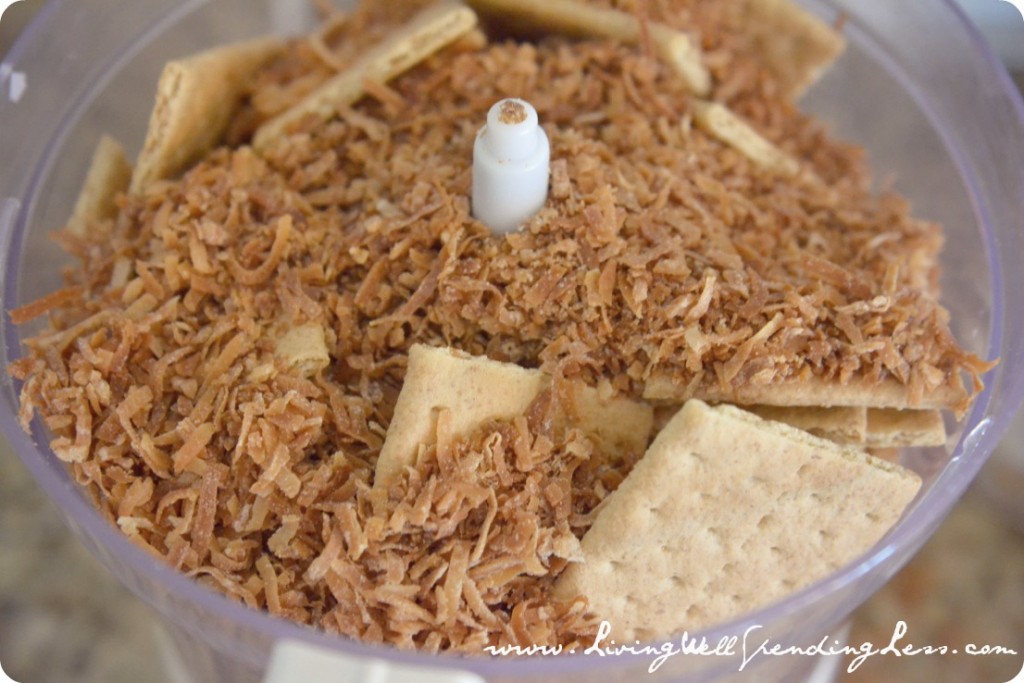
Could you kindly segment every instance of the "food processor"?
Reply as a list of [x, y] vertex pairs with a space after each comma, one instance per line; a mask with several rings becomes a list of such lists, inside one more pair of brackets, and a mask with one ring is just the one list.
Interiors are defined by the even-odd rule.
[[[368, 645], [319, 632], [250, 609], [206, 589], [138, 548], [99, 515], [47, 446], [48, 436], [38, 423], [28, 435], [18, 426], [18, 386], [4, 373], [0, 382], [0, 426], [12, 447], [63, 514], [72, 531], [106, 568], [158, 613], [172, 676], [182, 681], [242, 683], [331, 680], [558, 681], [829, 681], [844, 663], [841, 656], [749, 654], [740, 645], [746, 633], [748, 650], [764, 642], [811, 652], [821, 642], [841, 648], [848, 615], [890, 579], [928, 539], [972, 481], [1008, 427], [1024, 395], [1024, 309], [1015, 300], [1024, 283], [1024, 106], [1008, 74], [952, 0], [807, 0], [800, 4], [828, 21], [840, 24], [849, 44], [845, 55], [803, 99], [800, 107], [824, 121], [836, 137], [864, 146], [878, 182], [910, 198], [916, 215], [945, 225], [941, 302], [950, 310], [952, 331], [964, 347], [984, 358], [1000, 358], [969, 413], [958, 423], [949, 420], [946, 447], [906, 451], [903, 462], [923, 476], [923, 489], [897, 526], [868, 553], [836, 573], [776, 603], [688, 638], [711, 646], [737, 636], [737, 646], [706, 654], [683, 653], [669, 657], [652, 673], [652, 652], [524, 657], [429, 655]], [[3, 265], [0, 303], [6, 312], [60, 286], [60, 267], [70, 261], [46, 235], [66, 222], [98, 136], [111, 132], [133, 153], [142, 145], [159, 71], [167, 61], [216, 45], [268, 33], [290, 34], [310, 29], [315, 19], [312, 3], [299, 0], [149, 0], [132, 4], [111, 0], [51, 0], [0, 65], [0, 253]], [[0, 361], [4, 366], [21, 355], [20, 343], [39, 326], [14, 326], [5, 314], [0, 321]]]

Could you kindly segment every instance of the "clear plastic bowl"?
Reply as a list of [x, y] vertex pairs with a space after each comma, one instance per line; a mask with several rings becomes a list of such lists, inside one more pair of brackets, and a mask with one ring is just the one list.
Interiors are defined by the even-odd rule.
[[[756, 642], [769, 638], [784, 645], [808, 645], [837, 632], [850, 613], [880, 587], [919, 549], [960, 497], [1000, 439], [1024, 394], [1024, 309], [1017, 298], [1024, 289], [1024, 231], [1024, 126], [1021, 100], [1003, 68], [952, 3], [915, 0], [824, 0], [806, 4], [830, 20], [842, 12], [851, 48], [807, 98], [804, 107], [828, 121], [837, 135], [866, 146], [876, 173], [912, 199], [917, 213], [946, 225], [943, 302], [951, 311], [955, 335], [972, 351], [1001, 361], [964, 422], [953, 426], [948, 448], [912, 451], [907, 462], [924, 476], [925, 487], [897, 527], [872, 551], [843, 570], [767, 608], [700, 634], [712, 643], [755, 627]], [[58, 267], [67, 260], [45, 235], [65, 222], [98, 135], [110, 131], [132, 150], [141, 143], [159, 70], [167, 60], [213, 45], [274, 30], [296, 30], [310, 19], [303, 2], [250, 0], [187, 1], [52, 0], [0, 67], [0, 251], [3, 263], [1, 305], [8, 310], [58, 286]], [[97, 514], [50, 451], [41, 427], [30, 437], [17, 426], [17, 387], [4, 375], [0, 383], [0, 427], [48, 495], [57, 503], [74, 532], [111, 572], [157, 610], [187, 673], [198, 681], [259, 681], [275, 642], [289, 638], [360, 659], [376, 658], [426, 669], [445, 667], [472, 671], [490, 680], [631, 680], [647, 675], [651, 655], [604, 658], [592, 656], [522, 659], [429, 656], [369, 646], [310, 630], [244, 607], [206, 589], [140, 551]], [[815, 665], [809, 657], [757, 657], [738, 675], [743, 653], [733, 656], [679, 656], [669, 659], [649, 680], [798, 680]], [[20, 356], [20, 340], [32, 329], [13, 327], [4, 315], [0, 325], [0, 363]]]

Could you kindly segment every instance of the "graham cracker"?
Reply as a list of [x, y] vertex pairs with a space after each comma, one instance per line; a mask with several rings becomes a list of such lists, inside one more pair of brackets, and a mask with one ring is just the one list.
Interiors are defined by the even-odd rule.
[[113, 217], [116, 213], [115, 197], [127, 189], [132, 173], [132, 167], [126, 156], [122, 147], [115, 139], [107, 135], [102, 135], [94, 152], [84, 182], [67, 225], [69, 231], [78, 236], [84, 236], [89, 224], [99, 220]]
[[653, 431], [654, 419], [654, 408], [647, 403], [622, 397], [603, 398], [596, 388], [580, 383], [573, 383], [571, 388], [575, 396], [576, 414], [568, 419], [593, 440], [607, 453], [611, 455], [627, 452], [639, 454], [645, 451]]
[[[457, 436], [466, 435], [487, 420], [508, 419], [524, 414], [538, 394], [551, 385], [551, 378], [542, 371], [522, 368], [516, 365], [468, 355], [452, 349], [414, 345], [410, 350], [406, 374], [375, 470], [374, 487], [388, 486], [401, 476], [404, 469], [414, 464], [420, 448], [433, 443], [438, 410], [445, 408], [451, 412], [451, 432]], [[578, 427], [608, 449], [642, 452], [646, 448], [653, 422], [653, 409], [644, 403], [622, 398], [602, 399], [595, 388], [579, 385], [574, 387], [577, 414], [574, 418]]]
[[554, 595], [562, 600], [585, 595], [593, 612], [611, 623], [611, 637], [620, 643], [668, 637], [681, 631], [702, 629], [767, 605], [822, 578], [865, 553], [896, 523], [919, 489], [921, 481], [913, 472], [782, 424], [770, 422], [731, 406], [713, 407], [696, 400], [687, 402], [661, 433], [619, 488], [606, 499], [593, 525], [581, 541], [585, 562], [570, 564], [555, 584]]
[[698, 100], [693, 102], [693, 120], [697, 126], [722, 143], [734, 149], [761, 167], [787, 177], [797, 176], [801, 169], [799, 162], [782, 151], [725, 106], [719, 103]]
[[867, 409], [862, 407], [838, 407], [828, 408], [815, 406], [799, 407], [765, 406], [750, 406], [748, 410], [764, 419], [783, 423], [840, 444], [864, 444], [867, 437], [868, 430]]
[[367, 80], [385, 82], [408, 70], [436, 52], [472, 31], [477, 25], [477, 15], [469, 8], [457, 2], [442, 2], [427, 7], [419, 12], [408, 22], [375, 46], [348, 68], [340, 72], [312, 92], [296, 105], [263, 124], [255, 133], [253, 144], [256, 149], [264, 149], [273, 140], [280, 137], [295, 123], [309, 117], [327, 120], [341, 108], [354, 103], [365, 94], [364, 84]]
[[283, 44], [278, 39], [259, 39], [213, 49], [183, 60], [168, 62], [158, 82], [156, 102], [150, 119], [148, 132], [130, 184], [130, 191], [135, 194], [143, 192], [152, 182], [175, 177], [218, 144], [229, 122], [239, 105], [253, 73], [271, 57], [282, 49]]
[[748, 38], [761, 63], [775, 76], [784, 96], [796, 100], [824, 74], [845, 49], [846, 41], [839, 32], [790, 0], [743, 0], [740, 14], [744, 19], [741, 30]]
[[868, 454], [879, 459], [894, 463], [899, 463], [902, 453], [902, 449], [898, 448], [873, 448], [869, 447], [864, 449]]
[[826, 407], [849, 406], [857, 407], [936, 410], [947, 409], [958, 410], [967, 399], [967, 392], [958, 377], [948, 384], [926, 393], [916, 404], [912, 402], [909, 387], [893, 379], [876, 382], [863, 378], [854, 378], [845, 384], [816, 377], [775, 381], [768, 385], [723, 386], [716, 384], [701, 386], [691, 389], [667, 376], [655, 375], [645, 385], [643, 399], [651, 401], [681, 404], [692, 397], [715, 403], [729, 403], [741, 405], [788, 406], [819, 406]]
[[941, 446], [946, 442], [945, 424], [940, 410], [908, 410], [855, 407], [809, 407], [749, 406], [747, 410], [765, 419], [784, 423], [836, 443], [882, 449]]
[[308, 323], [290, 328], [277, 338], [275, 352], [282, 361], [285, 367], [296, 369], [302, 376], [309, 377], [330, 364], [330, 358], [322, 325], [315, 323]]
[[[469, 0], [470, 4], [483, 14], [491, 15], [506, 30], [510, 22], [522, 26], [576, 37], [609, 39], [628, 44], [639, 44], [644, 36], [644, 28], [635, 16], [619, 10], [595, 7], [576, 0]], [[659, 57], [675, 71], [690, 91], [703, 96], [710, 92], [712, 77], [704, 65], [699, 45], [685, 33], [657, 22], [647, 24], [647, 33]]]
[[891, 410], [869, 409], [867, 413], [867, 432], [865, 444], [874, 448], [895, 448], [917, 446], [942, 446], [946, 444], [946, 434], [944, 422], [941, 412], [936, 410]]

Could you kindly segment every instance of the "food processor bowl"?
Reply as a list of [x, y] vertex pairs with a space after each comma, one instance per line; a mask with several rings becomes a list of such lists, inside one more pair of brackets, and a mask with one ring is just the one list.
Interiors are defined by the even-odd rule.
[[[749, 636], [748, 648], [767, 639], [784, 647], [817, 645], [825, 635], [836, 641], [849, 614], [896, 573], [931, 535], [974, 478], [1008, 426], [1024, 394], [1024, 308], [1016, 299], [1024, 289], [1024, 250], [1024, 107], [1004, 69], [951, 1], [807, 0], [805, 6], [830, 21], [840, 18], [850, 45], [845, 55], [803, 101], [803, 108], [824, 120], [836, 136], [863, 145], [878, 180], [911, 198], [916, 214], [946, 226], [942, 302], [951, 311], [953, 332], [965, 347], [983, 357], [1001, 359], [963, 422], [952, 424], [946, 448], [907, 450], [904, 462], [922, 475], [925, 486], [897, 526], [872, 550], [842, 570], [766, 608], [689, 637], [716, 645], [724, 638]], [[2, 307], [7, 311], [60, 287], [60, 266], [70, 261], [46, 236], [65, 223], [99, 135], [110, 132], [132, 152], [140, 148], [160, 71], [165, 61], [222, 43], [270, 32], [293, 31], [312, 25], [309, 4], [287, 0], [149, 0], [135, 4], [112, 0], [51, 0], [0, 66], [0, 250]], [[183, 680], [255, 682], [262, 678], [275, 644], [285, 640], [319, 648], [358, 662], [377, 661], [421, 671], [458, 670], [492, 681], [723, 680], [806, 680], [818, 664], [813, 657], [757, 655], [745, 663], [739, 644], [731, 655], [679, 654], [648, 674], [654, 655], [514, 657], [462, 657], [402, 652], [335, 637], [254, 611], [207, 589], [140, 550], [100, 515], [47, 446], [48, 438], [38, 422], [29, 436], [18, 427], [18, 385], [4, 373], [0, 383], [0, 426], [15, 451], [62, 512], [73, 532], [113, 574], [156, 610]], [[0, 361], [4, 366], [21, 355], [21, 341], [39, 328], [32, 325], [16, 327], [5, 314], [0, 322]]]

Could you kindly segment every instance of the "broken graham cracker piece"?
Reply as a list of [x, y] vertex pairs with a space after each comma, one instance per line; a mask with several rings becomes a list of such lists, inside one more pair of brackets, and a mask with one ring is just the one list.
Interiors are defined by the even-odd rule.
[[447, 407], [451, 412], [453, 435], [463, 435], [488, 418], [508, 418], [522, 414], [544, 386], [544, 375], [513, 365], [500, 363], [484, 358], [473, 358], [448, 349], [415, 345], [410, 349], [407, 371], [375, 470], [374, 486], [390, 485], [406, 467], [415, 463], [419, 446], [428, 444], [435, 429], [437, 410]]
[[944, 384], [930, 391], [926, 391], [915, 401], [910, 387], [894, 379], [877, 381], [866, 378], [853, 378], [845, 384], [816, 377], [804, 379], [778, 380], [766, 385], [723, 386], [717, 383], [691, 388], [667, 376], [655, 375], [645, 384], [643, 399], [650, 401], [680, 404], [692, 398], [717, 403], [730, 403], [739, 405], [810, 406], [836, 407], [841, 406], [906, 409], [910, 408], [930, 410], [951, 409], [958, 412], [969, 403], [968, 394], [958, 377], [951, 378]]
[[286, 368], [294, 368], [304, 377], [310, 377], [330, 364], [330, 359], [323, 327], [320, 323], [310, 322], [286, 330], [276, 339], [275, 355], [282, 361]]
[[782, 151], [721, 103], [696, 100], [693, 104], [693, 120], [700, 128], [719, 141], [737, 151], [764, 169], [775, 172], [786, 177], [793, 177], [800, 173], [801, 167], [798, 161]]
[[[507, 419], [524, 414], [538, 394], [551, 385], [551, 378], [545, 373], [481, 357], [473, 357], [452, 349], [415, 345], [410, 349], [407, 371], [375, 470], [374, 487], [388, 486], [400, 477], [405, 468], [414, 464], [420, 447], [428, 445], [436, 431], [437, 412], [441, 409], [449, 409], [451, 417], [451, 434], [462, 437], [487, 420]], [[610, 450], [642, 452], [647, 445], [653, 422], [653, 409], [646, 404], [623, 398], [600, 399], [596, 389], [580, 385], [574, 387], [578, 427]]]
[[750, 406], [744, 408], [765, 419], [784, 423], [836, 443], [874, 448], [890, 448], [940, 446], [945, 444], [946, 434], [941, 410], [908, 410], [855, 407], [814, 407]]
[[740, 14], [744, 19], [742, 28], [759, 60], [775, 77], [784, 96], [793, 100], [797, 99], [826, 72], [845, 49], [846, 41], [839, 32], [790, 0], [743, 0]]
[[865, 444], [868, 431], [867, 409], [860, 407], [835, 407], [829, 408], [817, 406], [795, 407], [769, 406], [751, 406], [746, 409], [764, 419], [785, 424], [840, 444]]
[[866, 445], [875, 448], [893, 448], [919, 446], [943, 446], [946, 442], [946, 434], [944, 422], [941, 412], [936, 410], [922, 410], [868, 409], [867, 414], [867, 424]]
[[385, 82], [408, 70], [449, 44], [470, 33], [477, 26], [477, 17], [470, 8], [455, 2], [442, 2], [423, 9], [406, 24], [399, 28], [346, 69], [340, 72], [308, 95], [296, 105], [260, 126], [254, 137], [253, 144], [256, 149], [264, 149], [275, 139], [280, 137], [295, 123], [307, 117], [327, 120], [341, 108], [354, 103], [366, 93], [364, 84], [367, 80]]
[[604, 398], [597, 389], [579, 382], [573, 382], [570, 389], [575, 403], [575, 415], [566, 418], [581, 429], [588, 437], [597, 442], [602, 452], [613, 455], [629, 452], [639, 455], [645, 451], [653, 431], [654, 417], [653, 406], [621, 396]]
[[880, 448], [866, 447], [865, 450], [868, 454], [876, 458], [893, 463], [899, 463], [902, 456], [902, 448]]
[[113, 138], [107, 135], [102, 135], [95, 150], [81, 190], [67, 225], [69, 231], [77, 236], [84, 236], [90, 224], [96, 221], [113, 217], [116, 213], [115, 199], [118, 194], [125, 191], [128, 187], [132, 173], [132, 167], [119, 143]]
[[[645, 40], [645, 28], [635, 16], [619, 10], [595, 7], [576, 0], [469, 0], [470, 4], [483, 14], [493, 16], [503, 29], [509, 28], [509, 23], [575, 37], [602, 38], [635, 45]], [[710, 93], [711, 77], [703, 63], [699, 45], [686, 34], [663, 24], [651, 22], [646, 25], [646, 31], [659, 57], [681, 77], [689, 90], [701, 96]]]
[[621, 485], [608, 497], [582, 542], [585, 562], [570, 565], [557, 581], [553, 594], [562, 600], [584, 595], [596, 616], [609, 621], [615, 641], [649, 640], [704, 628], [771, 603], [822, 578], [866, 552], [892, 527], [916, 494], [922, 482], [913, 472], [730, 406], [711, 407], [695, 399], [687, 403], [667, 425]]
[[174, 178], [218, 144], [231, 118], [237, 109], [254, 72], [271, 57], [282, 49], [282, 41], [267, 38], [254, 40], [213, 49], [182, 60], [169, 62], [165, 67], [158, 82], [156, 102], [150, 119], [148, 132], [130, 184], [130, 193], [139, 194], [155, 181]]

